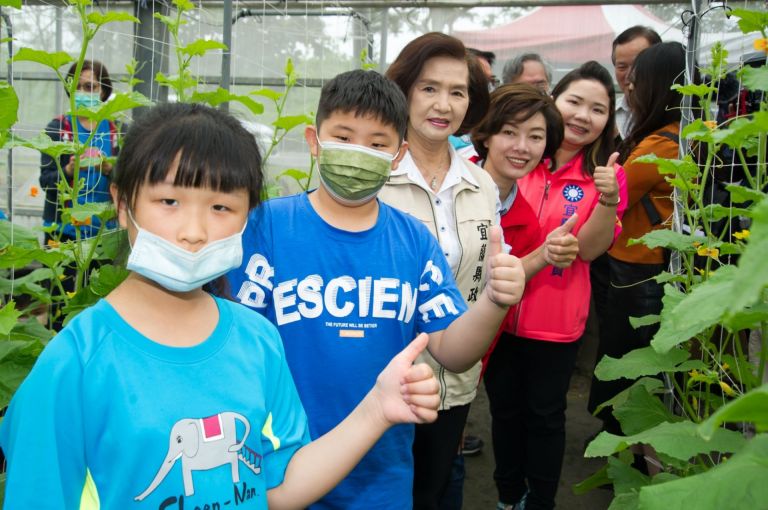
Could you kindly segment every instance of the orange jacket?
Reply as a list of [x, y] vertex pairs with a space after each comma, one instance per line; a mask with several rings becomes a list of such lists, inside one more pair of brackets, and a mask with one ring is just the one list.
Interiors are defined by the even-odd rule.
[[[650, 154], [666, 158], [678, 158], [678, 143], [660, 133], [665, 132], [677, 135], [679, 131], [679, 123], [675, 122], [667, 125], [641, 140], [628, 157], [624, 167], [626, 175], [628, 191], [628, 200], [627, 209], [622, 220], [622, 232], [609, 251], [609, 255], [624, 262], [646, 264], [657, 264], [665, 261], [663, 248], [650, 249], [642, 244], [627, 246], [627, 240], [639, 238], [652, 230], [669, 228], [673, 211], [672, 187], [657, 170], [657, 166], [653, 164], [634, 162], [638, 157]], [[651, 225], [648, 214], [641, 200], [646, 193], [661, 219], [661, 224]]]

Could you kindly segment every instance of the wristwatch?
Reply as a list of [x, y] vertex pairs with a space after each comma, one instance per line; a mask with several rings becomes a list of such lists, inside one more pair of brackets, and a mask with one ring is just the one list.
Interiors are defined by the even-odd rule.
[[598, 203], [604, 206], [609, 207], [614, 207], [619, 205], [620, 203], [620, 195], [617, 194], [617, 196], [615, 202], [608, 202], [603, 194], [604, 193], [600, 193], [598, 200]]

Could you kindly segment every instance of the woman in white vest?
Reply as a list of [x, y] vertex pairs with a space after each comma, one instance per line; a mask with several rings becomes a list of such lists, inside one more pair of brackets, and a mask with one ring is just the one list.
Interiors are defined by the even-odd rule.
[[[459, 156], [448, 141], [450, 135], [467, 133], [485, 113], [489, 102], [488, 81], [479, 64], [458, 39], [441, 33], [429, 33], [410, 41], [385, 73], [400, 87], [408, 99], [409, 117], [407, 132], [408, 152], [379, 195], [381, 200], [411, 214], [424, 223], [437, 238], [465, 300], [471, 306], [480, 294], [486, 279], [484, 262], [489, 228], [499, 223], [498, 190], [488, 174], [472, 162]], [[451, 476], [451, 469], [458, 452], [470, 404], [475, 397], [480, 374], [480, 362], [463, 374], [450, 373], [426, 353], [426, 360], [433, 368], [441, 385], [441, 405], [437, 421], [427, 426], [417, 426], [414, 447], [414, 510], [461, 508], [460, 497], [443, 498]]]

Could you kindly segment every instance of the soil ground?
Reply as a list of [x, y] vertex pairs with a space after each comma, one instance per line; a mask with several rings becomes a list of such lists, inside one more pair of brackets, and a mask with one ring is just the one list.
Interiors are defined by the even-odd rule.
[[[589, 327], [580, 351], [576, 370], [572, 378], [568, 398], [566, 433], [566, 450], [556, 504], [558, 510], [607, 510], [612, 498], [612, 491], [597, 489], [580, 496], [573, 495], [572, 486], [590, 476], [604, 464], [604, 459], [584, 459], [583, 452], [585, 441], [599, 430], [601, 423], [586, 410], [595, 353], [596, 341], [593, 327]], [[468, 422], [468, 432], [482, 438], [485, 444], [481, 454], [473, 457], [466, 457], [466, 476], [464, 488], [464, 510], [495, 510], [497, 501], [497, 494], [493, 478], [494, 461], [491, 446], [490, 417], [487, 397], [482, 383], [477, 397], [472, 405]]]

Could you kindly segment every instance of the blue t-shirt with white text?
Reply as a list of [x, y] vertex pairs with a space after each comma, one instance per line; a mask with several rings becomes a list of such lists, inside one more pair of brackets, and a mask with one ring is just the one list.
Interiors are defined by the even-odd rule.
[[[409, 216], [380, 202], [377, 222], [371, 229], [360, 232], [348, 232], [329, 225], [315, 212], [306, 194], [270, 200], [252, 212], [243, 238], [244, 254], [243, 265], [228, 275], [235, 300], [257, 310], [278, 326], [285, 347], [287, 360], [308, 417], [311, 437], [315, 438], [330, 430], [346, 417], [373, 386], [380, 371], [419, 333], [441, 331], [466, 310], [449, 267], [435, 239], [421, 223]], [[375, 509], [410, 508], [413, 477], [412, 441], [414, 426], [401, 424], [390, 429], [341, 484], [313, 508], [322, 509]]]

